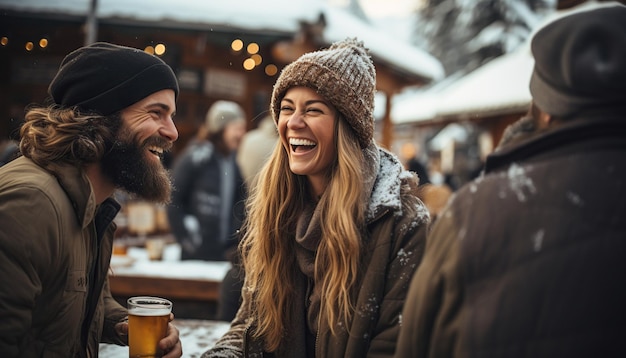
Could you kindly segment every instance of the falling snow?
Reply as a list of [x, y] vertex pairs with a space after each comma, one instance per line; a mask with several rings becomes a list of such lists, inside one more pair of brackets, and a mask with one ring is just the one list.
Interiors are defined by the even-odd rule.
[[576, 206], [581, 207], [583, 207], [584, 206], [584, 202], [582, 198], [577, 194], [573, 192], [569, 191], [566, 194], [566, 196], [569, 201]]
[[532, 237], [533, 248], [535, 252], [539, 252], [541, 250], [544, 236], [545, 232], [543, 229], [541, 229], [535, 233]]
[[536, 189], [533, 182], [531, 178], [526, 175], [528, 170], [529, 172], [531, 167], [527, 169], [513, 162], [509, 168], [507, 174], [509, 181], [509, 186], [511, 190], [515, 193], [519, 201], [524, 202], [527, 200], [527, 194], [536, 194]]
[[465, 228], [461, 228], [463, 229], [460, 229], [457, 236], [458, 240], [463, 240], [465, 238], [467, 231], [467, 229]]

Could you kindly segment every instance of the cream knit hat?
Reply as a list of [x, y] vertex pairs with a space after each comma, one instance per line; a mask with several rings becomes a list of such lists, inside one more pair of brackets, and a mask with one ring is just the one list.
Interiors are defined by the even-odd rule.
[[331, 102], [344, 117], [357, 134], [361, 147], [365, 148], [373, 141], [374, 123], [373, 113], [376, 77], [374, 65], [363, 43], [352, 38], [331, 44], [330, 48], [305, 54], [283, 69], [274, 87], [270, 105], [273, 118], [277, 122], [280, 109], [280, 102], [289, 88], [296, 86], [305, 86], [313, 89], [323, 97]]
[[205, 124], [210, 133], [215, 133], [221, 130], [229, 123], [235, 121], [245, 121], [246, 117], [243, 108], [235, 102], [223, 100], [218, 100], [211, 106], [206, 115]]

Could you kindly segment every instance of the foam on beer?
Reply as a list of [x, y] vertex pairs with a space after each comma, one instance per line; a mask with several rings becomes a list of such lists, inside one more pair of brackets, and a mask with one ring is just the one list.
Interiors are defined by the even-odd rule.
[[139, 316], [162, 316], [169, 315], [170, 309], [164, 305], [153, 305], [152, 308], [136, 307], [129, 309], [129, 314]]

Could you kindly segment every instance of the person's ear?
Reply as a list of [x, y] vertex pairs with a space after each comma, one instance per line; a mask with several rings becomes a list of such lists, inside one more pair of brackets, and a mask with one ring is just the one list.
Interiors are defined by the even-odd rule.
[[540, 110], [539, 112], [538, 121], [540, 128], [547, 128], [554, 124], [555, 122], [555, 117], [545, 112]]
[[548, 125], [552, 124], [553, 122], [554, 117], [548, 113], [542, 112], [541, 119], [541, 121], [546, 123]]

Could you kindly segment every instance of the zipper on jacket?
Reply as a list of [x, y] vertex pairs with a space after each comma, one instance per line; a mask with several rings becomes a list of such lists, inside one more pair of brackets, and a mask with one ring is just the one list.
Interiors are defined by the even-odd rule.
[[245, 328], [243, 336], [243, 357], [248, 357], [248, 341], [249, 341], [248, 337], [248, 333], [250, 328], [250, 324], [248, 324]]
[[[88, 272], [88, 290], [85, 296], [85, 310], [83, 314], [82, 333], [82, 340], [86, 351], [89, 351], [89, 340], [93, 319], [99, 298], [94, 298], [95, 283], [96, 279], [95, 275], [99, 261], [99, 243], [97, 237], [97, 231], [94, 225], [91, 229], [91, 233], [92, 237], [89, 238], [90, 242], [90, 253], [93, 260], [90, 264]], [[95, 305], [90, 303], [95, 302]]]
[[[321, 327], [320, 328], [321, 316], [321, 310], [317, 318], [317, 328], [315, 337], [314, 350], [314, 356], [317, 357], [319, 356], [319, 334]], [[310, 298], [313, 288], [313, 281], [311, 278], [307, 278], [308, 281], [306, 294], [305, 297], [305, 313], [306, 315], [310, 306]]]
[[319, 338], [319, 334], [320, 326], [319, 324], [320, 320], [318, 315], [318, 328], [316, 333], [315, 344], [315, 351], [314, 353], [315, 357], [318, 357]]

